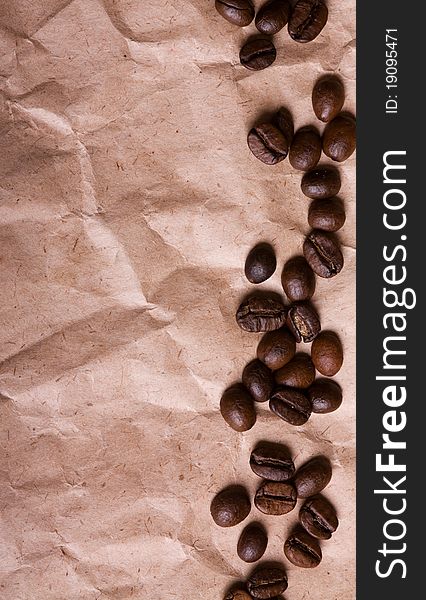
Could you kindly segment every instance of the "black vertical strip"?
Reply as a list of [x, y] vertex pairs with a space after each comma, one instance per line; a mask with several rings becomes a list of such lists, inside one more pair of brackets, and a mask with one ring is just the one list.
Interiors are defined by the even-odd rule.
[[[425, 9], [423, 4], [416, 3], [416, 8], [391, 0], [376, 3], [360, 0], [357, 4], [357, 121], [358, 131], [357, 154], [357, 600], [385, 599], [392, 600], [410, 597], [408, 591], [416, 588], [423, 597], [420, 540], [424, 540], [424, 523], [418, 519], [420, 498], [417, 490], [419, 473], [424, 484], [425, 399], [421, 384], [426, 367], [423, 350], [418, 348], [424, 336], [424, 322], [421, 317], [424, 306], [420, 285], [424, 288], [425, 260], [423, 224], [425, 198], [419, 185], [426, 169], [422, 144], [425, 134], [422, 92], [423, 73], [421, 32]], [[384, 182], [384, 155], [388, 152], [407, 152], [388, 156], [388, 163], [407, 167], [387, 170], [389, 183]], [[394, 368], [384, 368], [385, 339], [388, 349], [401, 354], [389, 354], [387, 360]], [[406, 204], [398, 209], [385, 208], [384, 196], [390, 190], [386, 201], [395, 207], [406, 197]], [[391, 306], [396, 298], [400, 305], [385, 307], [383, 290], [388, 290], [387, 301]], [[377, 469], [376, 454], [383, 465], [383, 472]], [[401, 228], [392, 230], [384, 225], [384, 217], [391, 226]], [[398, 446], [383, 448], [385, 440]], [[390, 470], [392, 461], [402, 470]], [[402, 377], [396, 381], [376, 378]], [[384, 281], [384, 269], [386, 275], [391, 282]]]

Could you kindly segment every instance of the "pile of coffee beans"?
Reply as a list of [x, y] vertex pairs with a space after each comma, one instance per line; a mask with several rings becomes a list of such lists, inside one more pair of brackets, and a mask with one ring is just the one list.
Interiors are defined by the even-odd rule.
[[253, 38], [246, 42], [240, 51], [240, 63], [249, 70], [261, 70], [271, 65], [276, 59], [276, 50], [271, 37], [277, 34], [287, 25], [289, 35], [295, 42], [304, 43], [314, 40], [322, 31], [328, 21], [328, 10], [324, 0], [298, 0], [294, 5], [288, 0], [269, 0], [262, 5], [256, 15], [254, 6], [251, 0], [216, 0], [215, 5], [218, 12], [222, 17], [232, 24], [241, 27], [246, 27], [255, 19], [256, 30], [263, 36]]

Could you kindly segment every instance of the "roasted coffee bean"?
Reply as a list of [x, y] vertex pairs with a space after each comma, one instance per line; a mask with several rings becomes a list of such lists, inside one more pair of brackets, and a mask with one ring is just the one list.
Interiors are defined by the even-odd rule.
[[283, 367], [274, 372], [276, 384], [283, 385], [289, 387], [302, 389], [309, 388], [313, 383], [315, 379], [315, 367], [309, 355], [305, 353], [300, 353], [295, 355], [293, 359]]
[[251, 0], [216, 0], [215, 3], [216, 9], [222, 17], [232, 24], [242, 27], [249, 25], [255, 16], [255, 10]]
[[335, 118], [340, 112], [343, 106], [345, 98], [345, 94], [343, 84], [337, 77], [331, 76], [327, 76], [317, 81], [313, 89], [312, 96], [312, 103], [314, 112], [318, 119], [324, 122], [328, 122]]
[[251, 453], [250, 458], [250, 466], [253, 472], [260, 477], [267, 480], [281, 482], [286, 481], [294, 475], [295, 469], [293, 461], [286, 447], [281, 445], [268, 442], [260, 442]]
[[309, 42], [315, 39], [326, 25], [328, 17], [328, 10], [323, 0], [298, 0], [289, 19], [288, 28], [289, 33], [293, 40], [303, 43]]
[[243, 589], [235, 589], [235, 590], [228, 592], [224, 599], [225, 600], [252, 600], [252, 596], [246, 591]]
[[344, 225], [346, 218], [343, 202], [338, 198], [328, 198], [330, 199], [314, 200], [311, 204], [309, 209], [308, 218], [309, 225], [314, 229], [318, 229], [331, 232], [336, 232]]
[[312, 360], [317, 370], [324, 376], [331, 377], [337, 374], [343, 363], [343, 349], [339, 338], [336, 333], [329, 331], [322, 331], [315, 339], [312, 344], [311, 352]]
[[307, 389], [307, 395], [311, 402], [312, 406], [312, 412], [320, 414], [326, 414], [334, 411], [338, 409], [342, 402], [342, 389], [336, 382], [330, 379], [318, 379]]
[[245, 489], [240, 486], [230, 486], [217, 494], [211, 504], [210, 511], [213, 519], [218, 526], [223, 527], [232, 527], [240, 523], [247, 517], [251, 510], [251, 506], [249, 498]]
[[264, 481], [255, 493], [254, 504], [258, 510], [265, 514], [272, 515], [282, 515], [287, 513], [294, 509], [297, 501], [297, 495], [293, 484], [286, 482]]
[[248, 525], [243, 531], [240, 536], [237, 547], [237, 553], [240, 559], [248, 563], [256, 562], [262, 557], [266, 549], [268, 541], [267, 535], [263, 527], [258, 524], [253, 523]]
[[303, 342], [309, 343], [317, 336], [321, 329], [321, 325], [319, 317], [316, 311], [309, 302], [300, 302], [292, 305], [288, 312], [287, 325], [298, 343]]
[[296, 566], [303, 568], [313, 568], [319, 565], [322, 559], [322, 553], [318, 541], [302, 529], [289, 536], [284, 545], [284, 552], [289, 561]]
[[339, 115], [326, 125], [323, 135], [323, 150], [326, 155], [333, 160], [338, 162], [342, 162], [349, 158], [355, 150], [356, 146], [356, 123], [354, 118], [348, 115]]
[[287, 261], [282, 272], [281, 280], [284, 291], [291, 302], [298, 302], [308, 300], [312, 297], [315, 291], [316, 281], [314, 273], [303, 256], [296, 256]]
[[229, 426], [236, 431], [241, 432], [246, 431], [252, 428], [256, 421], [256, 414], [253, 399], [245, 387], [240, 384], [236, 384], [227, 389], [223, 394], [220, 403], [220, 410], [224, 419]]
[[298, 497], [305, 498], [316, 495], [326, 487], [331, 480], [332, 472], [330, 461], [325, 456], [318, 456], [313, 458], [303, 465], [297, 471], [294, 479], [294, 483], [296, 488]]
[[316, 496], [307, 500], [303, 505], [299, 513], [299, 520], [301, 524], [310, 535], [318, 539], [326, 540], [330, 539], [332, 535], [336, 530], [339, 524], [335, 509], [323, 496]]
[[304, 127], [299, 129], [294, 136], [289, 153], [289, 161], [292, 167], [299, 170], [306, 171], [314, 168], [320, 160], [322, 148], [321, 138], [317, 130], [312, 127]]
[[265, 123], [254, 127], [249, 132], [247, 140], [249, 148], [256, 158], [267, 165], [274, 165], [285, 159], [287, 155], [289, 145], [285, 136], [277, 127], [270, 123]]
[[312, 412], [311, 404], [308, 398], [300, 391], [293, 388], [285, 387], [279, 387], [271, 397], [269, 404], [271, 411], [284, 420], [292, 425], [299, 426], [307, 422]]
[[264, 243], [259, 243], [248, 254], [245, 264], [245, 275], [250, 282], [256, 284], [262, 283], [271, 277], [275, 271], [276, 267], [276, 258], [274, 250], [270, 244]]
[[312, 269], [318, 276], [325, 278], [330, 278], [336, 275], [342, 270], [344, 263], [344, 259], [337, 239], [330, 233], [319, 230], [314, 230], [306, 237], [303, 247], [304, 256]]
[[248, 332], [264, 332], [277, 330], [285, 324], [287, 313], [286, 307], [274, 295], [258, 294], [254, 294], [243, 301], [236, 313], [236, 320], [241, 329]]
[[274, 35], [280, 31], [288, 22], [291, 10], [291, 6], [289, 0], [269, 0], [258, 11], [255, 22], [257, 29], [262, 33], [268, 35]]
[[242, 382], [256, 402], [265, 402], [269, 399], [274, 387], [274, 378], [270, 369], [263, 363], [260, 360], [256, 359], [246, 365], [243, 371], [242, 378]]
[[292, 359], [296, 350], [296, 341], [294, 337], [287, 328], [282, 328], [265, 334], [259, 343], [257, 350], [257, 358], [263, 362], [267, 367], [273, 370], [279, 369]]
[[288, 585], [287, 576], [283, 568], [265, 566], [261, 566], [254, 571], [248, 579], [247, 586], [249, 592], [253, 598], [261, 600], [269, 600], [282, 593], [287, 589]]
[[275, 61], [276, 57], [276, 50], [274, 44], [269, 39], [257, 38], [246, 43], [240, 50], [240, 62], [247, 69], [256, 71], [265, 69]]
[[293, 118], [289, 110], [285, 107], [281, 107], [276, 114], [273, 120], [273, 124], [283, 133], [287, 141], [289, 148], [291, 144], [294, 136], [294, 123]]
[[314, 199], [325, 199], [337, 195], [341, 187], [341, 179], [338, 171], [332, 168], [325, 167], [321, 167], [304, 173], [301, 186], [302, 192], [308, 197]]

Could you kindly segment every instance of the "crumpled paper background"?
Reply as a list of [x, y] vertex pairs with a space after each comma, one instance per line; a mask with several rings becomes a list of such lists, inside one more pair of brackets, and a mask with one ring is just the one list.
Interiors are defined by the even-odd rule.
[[[279, 266], [274, 278], [260, 287], [279, 290], [282, 263], [300, 249], [307, 227], [308, 200], [300, 193], [301, 175], [286, 162], [270, 168], [253, 159], [246, 146], [246, 132], [259, 115], [287, 105], [294, 115], [296, 128], [316, 121], [311, 106], [311, 87], [322, 73], [336, 71], [343, 79], [347, 94], [345, 109], [355, 111], [355, 2], [329, 0], [330, 22], [314, 42], [304, 45], [293, 42], [284, 29], [275, 39], [279, 56], [273, 66], [261, 72], [249, 72], [238, 64], [238, 49], [255, 28], [237, 29], [216, 14], [213, 0], [11, 0], [0, 5], [1, 340], [0, 597], [5, 600], [220, 599], [228, 585], [252, 571], [235, 555], [238, 536], [250, 519], [265, 523], [270, 539], [265, 558], [284, 561], [290, 578], [286, 600], [353, 600], [355, 593], [355, 251], [355, 157], [341, 166], [347, 222], [340, 234], [347, 265], [336, 279], [318, 281], [315, 300], [324, 328], [337, 330], [345, 346], [345, 365], [337, 377], [345, 391], [341, 410], [329, 415], [314, 415], [304, 428], [291, 428], [260, 406], [257, 425], [249, 432], [239, 435], [226, 426], [217, 409], [222, 389], [239, 378], [245, 363], [253, 357], [259, 336], [241, 332], [234, 321], [236, 306], [251, 287], [242, 275], [245, 255], [256, 242], [267, 239], [275, 245]], [[289, 444], [298, 466], [313, 454], [324, 453], [333, 461], [333, 479], [325, 494], [337, 507], [341, 525], [331, 541], [323, 543], [323, 563], [311, 572], [293, 567], [283, 558], [282, 545], [298, 511], [281, 518], [263, 516], [254, 509], [247, 521], [227, 531], [215, 527], [208, 509], [213, 495], [229, 483], [245, 483], [252, 494], [259, 482], [247, 464], [253, 444], [264, 438]]]

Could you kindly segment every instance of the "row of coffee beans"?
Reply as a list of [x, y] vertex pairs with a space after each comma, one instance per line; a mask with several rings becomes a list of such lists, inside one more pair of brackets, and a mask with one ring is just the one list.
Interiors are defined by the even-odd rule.
[[[301, 128], [294, 134], [294, 128], [292, 116], [287, 109], [281, 108], [270, 122], [260, 122], [249, 131], [247, 138], [248, 147], [256, 158], [266, 164], [273, 165], [280, 163], [288, 156], [293, 168], [304, 171], [310, 171], [315, 168], [321, 157], [322, 151], [328, 157], [337, 162], [343, 162], [352, 155], [356, 146], [356, 122], [354, 117], [348, 113], [341, 112], [345, 99], [343, 86], [338, 78], [328, 76], [319, 80], [314, 87], [312, 95], [312, 102], [315, 115], [326, 124], [322, 137], [316, 128], [312, 126], [305, 126]], [[326, 184], [328, 188], [323, 192], [330, 195], [321, 197], [331, 197], [337, 193], [340, 188], [340, 178], [330, 170]], [[302, 192], [311, 197], [305, 191], [302, 185]]]
[[[260, 33], [266, 36], [274, 36], [287, 25], [290, 37], [297, 42], [304, 43], [314, 40], [326, 25], [328, 18], [328, 9], [323, 0], [298, 0], [293, 7], [289, 0], [270, 0], [261, 6], [257, 14], [251, 0], [216, 0], [215, 5], [218, 13], [229, 22], [240, 27], [248, 26], [255, 19], [255, 26]], [[248, 41], [240, 51], [240, 61], [243, 66], [252, 70], [261, 70], [271, 65], [276, 60], [276, 49], [270, 37], [258, 37]]]

